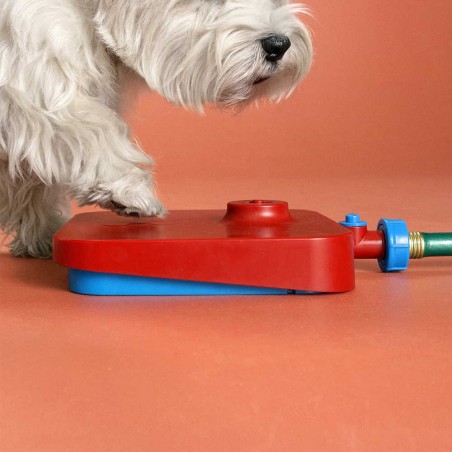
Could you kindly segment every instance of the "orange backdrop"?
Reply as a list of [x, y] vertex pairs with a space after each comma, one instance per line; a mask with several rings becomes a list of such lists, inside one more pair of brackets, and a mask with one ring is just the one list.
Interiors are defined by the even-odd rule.
[[[309, 192], [323, 190], [334, 195], [334, 186], [347, 178], [357, 179], [360, 185], [371, 184], [372, 178], [383, 178], [385, 183], [397, 184], [397, 180], [406, 176], [446, 176], [452, 173], [452, 36], [451, 32], [452, 4], [449, 0], [433, 0], [429, 2], [414, 0], [312, 0], [307, 2], [315, 17], [307, 22], [313, 31], [316, 53], [314, 66], [308, 78], [290, 99], [280, 104], [251, 109], [239, 115], [211, 110], [202, 116], [171, 106], [154, 93], [146, 94], [126, 116], [143, 147], [156, 160], [156, 177], [161, 197], [168, 208], [205, 208], [222, 207], [227, 200], [238, 198], [283, 198], [289, 201], [297, 192], [298, 205], [301, 192], [305, 194], [302, 203], [309, 204]], [[347, 200], [338, 200], [347, 210]]]
[[[451, 450], [452, 386], [452, 303], [451, 259], [437, 259], [413, 261], [408, 272], [389, 275], [379, 274], [376, 261], [356, 261], [357, 286], [351, 293], [305, 297], [168, 298], [122, 297], [112, 299], [85, 297], [67, 292], [67, 271], [46, 260], [16, 259], [0, 252], [0, 354], [2, 362], [0, 405], [1, 451], [178, 451], [380, 451]], [[211, 111], [203, 118], [168, 105], [155, 94], [145, 95], [126, 115], [144, 148], [155, 157], [160, 195], [168, 208], [222, 208], [230, 198], [285, 198], [293, 208], [315, 209], [334, 219], [354, 209], [374, 228], [379, 217], [404, 218], [412, 230], [451, 230], [452, 145], [452, 0], [310, 0], [316, 19], [309, 22], [315, 33], [316, 60], [311, 75], [291, 99], [279, 105], [234, 115]]]

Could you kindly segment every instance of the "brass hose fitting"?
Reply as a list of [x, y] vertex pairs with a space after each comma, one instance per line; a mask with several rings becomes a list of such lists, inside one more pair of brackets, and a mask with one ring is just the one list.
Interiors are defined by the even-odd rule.
[[424, 257], [425, 249], [425, 243], [424, 238], [422, 233], [418, 232], [409, 232], [410, 254], [410, 259], [420, 259]]

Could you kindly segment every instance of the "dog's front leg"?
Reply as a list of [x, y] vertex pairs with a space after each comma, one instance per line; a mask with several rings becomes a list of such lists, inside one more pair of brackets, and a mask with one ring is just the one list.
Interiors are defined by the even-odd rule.
[[80, 98], [75, 103], [71, 113], [72, 123], [70, 128], [66, 130], [65, 141], [70, 142], [76, 137], [79, 147], [69, 146], [72, 156], [69, 160], [69, 185], [75, 199], [82, 205], [95, 204], [124, 215], [149, 216], [163, 216], [165, 211], [155, 194], [151, 172], [142, 165], [150, 165], [153, 161], [130, 141], [128, 128], [116, 113], [104, 105], [90, 98]]

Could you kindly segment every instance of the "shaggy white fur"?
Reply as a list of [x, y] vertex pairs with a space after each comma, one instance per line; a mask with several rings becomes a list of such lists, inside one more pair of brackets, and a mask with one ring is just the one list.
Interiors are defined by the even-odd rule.
[[145, 167], [153, 162], [130, 140], [128, 128], [118, 115], [120, 73], [132, 70], [144, 79], [148, 86], [175, 104], [199, 111], [208, 103], [226, 107], [246, 104], [264, 98], [277, 101], [289, 95], [311, 67], [312, 49], [309, 33], [298, 17], [306, 11], [303, 7], [285, 0], [0, 0], [0, 226], [14, 237], [10, 245], [12, 254], [19, 256], [50, 257], [52, 247], [52, 235], [66, 220], [69, 213], [67, 197], [72, 195], [81, 205], [96, 204], [122, 214], [150, 216], [164, 214], [164, 209], [154, 194], [151, 172]]

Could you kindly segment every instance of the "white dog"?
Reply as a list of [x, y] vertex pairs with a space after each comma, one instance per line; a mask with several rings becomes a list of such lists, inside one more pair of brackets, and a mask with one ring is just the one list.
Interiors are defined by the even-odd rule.
[[82, 205], [95, 204], [126, 215], [159, 216], [165, 213], [154, 192], [151, 173], [144, 166], [152, 162], [130, 139], [128, 129], [117, 113], [119, 95], [118, 82], [121, 72], [134, 71], [154, 90], [173, 103], [200, 111], [204, 105], [235, 106], [265, 98], [277, 101], [289, 95], [309, 70], [312, 56], [312, 46], [308, 31], [298, 18], [306, 9], [287, 0], [0, 0], [0, 226], [14, 237], [9, 247], [13, 255], [20, 256], [50, 257], [52, 249], [52, 235], [66, 220], [69, 213], [67, 195], [73, 196]]

